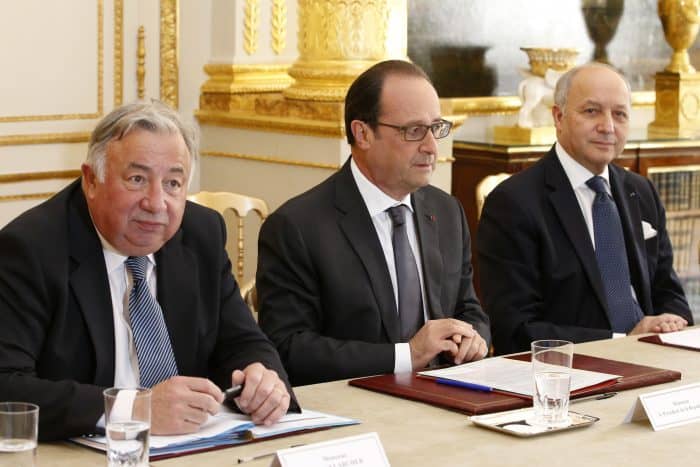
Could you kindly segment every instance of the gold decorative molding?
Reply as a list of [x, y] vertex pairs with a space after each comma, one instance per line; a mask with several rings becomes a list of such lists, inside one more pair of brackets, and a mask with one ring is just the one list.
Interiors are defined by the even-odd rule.
[[[520, 109], [521, 103], [520, 99], [516, 96], [487, 96], [485, 97], [467, 97], [445, 98], [441, 98], [441, 108], [443, 113], [454, 115], [497, 115], [517, 113]], [[632, 93], [632, 106], [636, 108], [641, 107], [651, 107], [655, 105], [656, 95], [654, 91], [638, 91]]]
[[146, 72], [145, 67], [145, 58], [146, 54], [145, 41], [145, 29], [143, 25], [138, 28], [137, 39], [137, 69], [136, 73], [137, 77], [137, 97], [142, 100], [145, 96], [145, 76]]
[[179, 53], [178, 47], [179, 41], [178, 37], [179, 9], [179, 4], [178, 0], [160, 0], [160, 100], [174, 108], [177, 109], [179, 105], [178, 77], [179, 69], [178, 61]]
[[329, 170], [337, 170], [342, 166], [339, 164], [327, 164], [310, 162], [287, 159], [270, 156], [252, 155], [219, 151], [201, 151], [200, 154], [204, 156], [239, 159], [244, 160], [286, 165], [301, 167], [322, 169]]
[[390, 58], [406, 59], [407, 29], [407, 0], [366, 0], [362, 2], [342, 0], [297, 0], [299, 22], [298, 43], [299, 57], [289, 72], [296, 82], [284, 91], [285, 98], [318, 101], [343, 101], [349, 85], [361, 72], [378, 61]]
[[252, 55], [257, 51], [258, 45], [258, 30], [260, 21], [259, 8], [259, 0], [246, 0], [244, 15], [245, 13], [243, 33], [244, 39], [244, 49], [248, 55]]
[[84, 143], [89, 141], [90, 132], [76, 132], [72, 133], [57, 133], [35, 134], [10, 135], [0, 136], [0, 146], [20, 145], [43, 144], [70, 143]]
[[0, 174], [0, 183], [10, 183], [57, 179], [74, 179], [81, 176], [81, 170], [63, 170], [61, 171], [31, 172], [25, 173]]
[[48, 114], [44, 115], [1, 116], [0, 117], [0, 123], [13, 122], [46, 121], [55, 120], [69, 120], [92, 119], [100, 117], [103, 113], [103, 46], [104, 42], [103, 11], [103, 0], [97, 0], [97, 27], [98, 33], [97, 62], [97, 111], [93, 113]]
[[[328, 170], [339, 170], [342, 166], [342, 164], [327, 164], [287, 159], [272, 156], [252, 155], [237, 153], [219, 151], [205, 150], [200, 152], [201, 156], [206, 156], [224, 158], [230, 158], [250, 161], [254, 161], [300, 167], [321, 169]], [[439, 163], [451, 163], [455, 160], [451, 157], [439, 157], [436, 162]]]
[[123, 0], [114, 0], [114, 106], [120, 106], [123, 102]]
[[27, 200], [43, 199], [47, 199], [55, 195], [57, 192], [47, 192], [43, 193], [28, 193], [24, 194], [4, 195], [0, 195], [0, 202], [11, 202]]
[[273, 0], [272, 4], [271, 21], [271, 47], [275, 54], [280, 55], [284, 50], [286, 46], [286, 36], [287, 14], [286, 0]]
[[344, 124], [340, 121], [307, 120], [292, 117], [259, 115], [241, 112], [236, 113], [208, 110], [197, 110], [195, 115], [202, 126], [207, 124], [226, 127], [251, 129], [270, 132], [309, 135], [328, 137], [344, 137]]

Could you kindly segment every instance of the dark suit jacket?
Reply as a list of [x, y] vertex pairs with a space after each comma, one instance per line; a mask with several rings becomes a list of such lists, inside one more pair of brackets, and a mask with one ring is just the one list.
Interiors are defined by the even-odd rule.
[[[80, 184], [78, 180], [54, 197], [20, 216], [0, 231], [0, 386], [0, 400], [20, 400], [40, 405], [39, 437], [44, 440], [63, 438], [93, 431], [104, 410], [102, 390], [114, 384], [114, 339], [112, 303], [102, 247], [90, 218]], [[258, 360], [287, 379], [275, 348], [257, 326], [241, 297], [225, 249], [225, 228], [222, 217], [212, 210], [187, 202], [181, 229], [156, 253], [158, 297], [172, 341], [180, 375], [208, 377], [223, 389], [230, 386], [231, 372]]]
[[[612, 337], [604, 290], [590, 236], [574, 191], [553, 149], [533, 166], [511, 177], [496, 187], [486, 200], [480, 220], [477, 242], [484, 306], [491, 318], [495, 352], [499, 354], [528, 350], [531, 340], [556, 338], [580, 342]], [[645, 178], [611, 164], [609, 168], [612, 193], [619, 211], [623, 227], [632, 283], [641, 308], [647, 316], [667, 312], [679, 314], [692, 323], [692, 317], [681, 286], [672, 267], [672, 251], [665, 224], [665, 211], [651, 182]], [[657, 235], [645, 241], [642, 229], [642, 219], [657, 230]]]
[[[313, 189], [287, 202], [266, 220], [260, 231], [257, 278], [260, 325], [276, 345], [294, 385], [391, 372], [394, 368], [394, 344], [400, 342], [400, 328], [391, 280], [381, 246], [369, 213], [353, 178], [349, 161], [341, 170]], [[415, 192], [412, 198], [421, 253], [429, 317], [434, 319], [452, 317], [471, 323], [483, 338], [490, 342], [488, 319], [482, 310], [473, 290], [469, 234], [462, 208], [457, 200], [436, 188], [428, 186]]]

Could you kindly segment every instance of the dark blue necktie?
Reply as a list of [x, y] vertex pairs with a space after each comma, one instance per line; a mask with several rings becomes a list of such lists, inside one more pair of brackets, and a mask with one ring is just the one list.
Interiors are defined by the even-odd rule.
[[613, 332], [622, 333], [628, 333], [642, 318], [643, 314], [639, 306], [632, 297], [629, 267], [620, 217], [614, 201], [607, 192], [605, 188], [605, 180], [599, 176], [594, 176], [585, 183], [596, 193], [593, 203], [592, 209], [595, 243], [595, 253], [608, 304], [608, 312]]
[[161, 308], [157, 301], [152, 295], [147, 284], [146, 275], [148, 258], [144, 256], [130, 257], [125, 261], [126, 268], [131, 272], [133, 280], [133, 286], [130, 293], [128, 305], [130, 323], [137, 354], [141, 386], [149, 388], [169, 378], [178, 374], [177, 366]]
[[393, 225], [392, 234], [392, 241], [397, 277], [398, 295], [399, 299], [398, 308], [401, 327], [401, 333], [402, 341], [408, 342], [423, 325], [423, 313], [421, 289], [416, 260], [410, 247], [406, 230], [406, 221], [405, 216], [409, 209], [404, 205], [400, 205], [387, 209]]

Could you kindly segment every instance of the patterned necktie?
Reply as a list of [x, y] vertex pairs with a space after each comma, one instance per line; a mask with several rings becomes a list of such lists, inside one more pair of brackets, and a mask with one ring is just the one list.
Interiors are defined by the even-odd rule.
[[131, 272], [133, 280], [133, 286], [130, 292], [128, 306], [130, 323], [137, 354], [140, 376], [140, 384], [144, 387], [150, 388], [158, 383], [178, 374], [177, 366], [161, 308], [156, 299], [151, 295], [146, 278], [148, 260], [146, 256], [135, 257], [131, 256], [125, 262], [126, 268]]
[[416, 261], [408, 241], [405, 216], [409, 209], [404, 205], [401, 205], [386, 209], [393, 223], [392, 240], [397, 277], [398, 297], [398, 308], [401, 327], [401, 336], [403, 341], [409, 341], [423, 325], [423, 313], [421, 288]]
[[595, 253], [605, 291], [608, 304], [608, 312], [613, 332], [622, 333], [628, 333], [644, 316], [638, 304], [634, 300], [631, 293], [631, 282], [623, 232], [619, 214], [614, 201], [605, 190], [605, 180], [599, 176], [594, 176], [585, 183], [596, 193], [593, 203], [592, 209], [595, 243]]

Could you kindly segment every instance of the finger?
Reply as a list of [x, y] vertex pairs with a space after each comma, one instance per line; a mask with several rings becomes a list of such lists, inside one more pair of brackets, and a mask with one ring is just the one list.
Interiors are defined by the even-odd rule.
[[208, 412], [190, 406], [183, 411], [182, 416], [187, 424], [188, 423], [194, 424], [198, 427], [207, 421], [209, 416]]
[[462, 340], [459, 346], [458, 351], [453, 360], [455, 364], [460, 364], [465, 361], [465, 357], [468, 352], [469, 348], [471, 344], [471, 340], [466, 338]]
[[280, 402], [265, 418], [261, 423], [268, 426], [273, 424], [277, 422], [280, 418], [286, 414], [290, 404], [290, 397], [285, 387], [284, 393]]
[[223, 401], [223, 399], [220, 401], [216, 399], [209, 394], [196, 392], [192, 392], [188, 398], [188, 403], [189, 407], [196, 409], [204, 413], [214, 415], [218, 413], [220, 409], [220, 405]]
[[258, 424], [264, 424], [266, 420], [270, 423], [272, 423], [278, 419], [273, 413], [279, 409], [281, 410], [280, 406], [286, 404], [288, 408], [287, 392], [285, 387], [276, 386], [268, 395], [261, 405], [253, 412], [251, 414], [253, 421]]
[[[259, 411], [263, 411], [263, 416], [257, 418], [261, 420], [273, 409], [269, 405], [278, 401], [281, 396], [280, 392], [275, 393], [279, 379], [276, 373], [267, 369], [256, 389], [254, 396], [249, 402], [246, 408], [251, 415]], [[267, 405], [267, 409], [262, 408]]]
[[465, 355], [465, 361], [471, 361], [476, 359], [479, 355], [480, 348], [481, 338], [477, 336], [473, 339], [472, 339], [469, 347]]
[[218, 386], [217, 386], [210, 380], [205, 378], [183, 377], [183, 381], [188, 389], [193, 392], [194, 392], [209, 396], [220, 404], [223, 400], [223, 393]]

